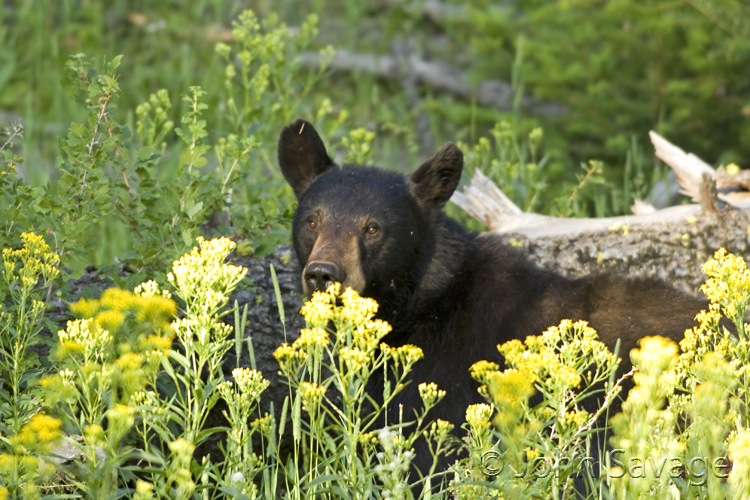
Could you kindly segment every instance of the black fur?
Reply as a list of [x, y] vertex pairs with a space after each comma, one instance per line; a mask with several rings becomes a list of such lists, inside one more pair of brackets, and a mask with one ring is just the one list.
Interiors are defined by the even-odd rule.
[[[440, 211], [456, 188], [463, 164], [462, 152], [450, 142], [409, 177], [374, 168], [346, 164], [339, 170], [326, 163], [322, 142], [308, 122], [304, 126], [305, 140], [301, 143], [293, 134], [304, 122], [298, 121], [283, 130], [279, 143], [279, 157], [283, 173], [300, 198], [293, 224], [293, 241], [300, 262], [304, 267], [317, 240], [336, 247], [345, 236], [357, 238], [359, 251], [357, 262], [335, 263], [349, 268], [360, 264], [365, 280], [361, 294], [376, 299], [380, 305], [378, 316], [391, 324], [394, 330], [384, 341], [393, 347], [407, 343], [421, 347], [426, 357], [416, 364], [412, 382], [403, 397], [406, 415], [421, 404], [416, 386], [421, 382], [435, 382], [448, 393], [431, 417], [447, 419], [459, 427], [464, 421], [467, 405], [482, 402], [468, 368], [479, 359], [503, 363], [496, 346], [510, 340], [538, 334], [566, 318], [587, 320], [610, 350], [621, 339], [621, 374], [630, 369], [629, 353], [643, 336], [660, 335], [681, 341], [684, 331], [694, 325], [694, 316], [707, 303], [678, 291], [656, 279], [633, 280], [607, 275], [572, 280], [541, 268], [528, 261], [521, 251], [504, 244], [496, 234], [470, 232]], [[362, 229], [374, 223], [380, 229], [374, 238]], [[314, 218], [316, 223], [312, 230], [307, 223]], [[327, 168], [309, 166], [326, 164]]]

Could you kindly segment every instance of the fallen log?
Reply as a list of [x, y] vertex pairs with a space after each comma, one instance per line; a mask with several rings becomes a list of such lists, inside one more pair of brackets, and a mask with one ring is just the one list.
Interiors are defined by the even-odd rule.
[[613, 269], [632, 277], [656, 276], [696, 296], [705, 277], [701, 271], [702, 264], [717, 248], [724, 247], [731, 252], [750, 259], [750, 193], [742, 188], [748, 177], [741, 172], [731, 176], [723, 169], [715, 170], [694, 155], [686, 153], [655, 133], [650, 133], [657, 155], [674, 170], [683, 192], [697, 202], [658, 210], [641, 201], [633, 208], [638, 214], [605, 218], [562, 218], [522, 212], [489, 178], [477, 171], [470, 185], [455, 193], [451, 200], [494, 232], [500, 234], [513, 245], [524, 248], [531, 258], [545, 267], [569, 276], [581, 276]]

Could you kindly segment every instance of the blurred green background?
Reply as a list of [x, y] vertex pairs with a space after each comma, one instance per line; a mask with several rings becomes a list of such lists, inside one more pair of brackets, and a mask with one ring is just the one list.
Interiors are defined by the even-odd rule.
[[[260, 146], [240, 166], [244, 191], [238, 189], [233, 205], [249, 205], [265, 198], [265, 217], [275, 218], [272, 243], [288, 239], [288, 217], [295, 202], [279, 173], [275, 158], [275, 142], [282, 125], [299, 116], [315, 122], [332, 153], [410, 172], [445, 141], [460, 141], [467, 154], [467, 179], [474, 168], [483, 168], [524, 210], [574, 216], [604, 216], [628, 213], [635, 198], [647, 199], [654, 184], [664, 178], [666, 169], [654, 159], [647, 131], [654, 130], [715, 166], [736, 162], [742, 168], [750, 166], [750, 6], [745, 0], [467, 0], [340, 0], [276, 1], [196, 0], [144, 1], [5, 0], [0, 11], [0, 121], [24, 124], [24, 139], [14, 141], [14, 152], [25, 159], [18, 172], [32, 187], [55, 181], [53, 166], [70, 122], [85, 122], [88, 111], [62, 89], [66, 59], [82, 52], [100, 66], [123, 53], [118, 80], [121, 89], [112, 112], [134, 135], [137, 107], [160, 89], [168, 89], [172, 103], [167, 116], [177, 124], [190, 103], [178, 99], [196, 84], [206, 92], [204, 118], [213, 145], [230, 136], [254, 138]], [[88, 256], [93, 263], [110, 262], [128, 248], [121, 229], [112, 226], [98, 236], [110, 243]], [[178, 138], [173, 132], [161, 138], [165, 161], [160, 162], [162, 181], [175, 174]], [[241, 12], [251, 9], [260, 24], [239, 49], [232, 28]], [[356, 154], [356, 137], [347, 134], [358, 127], [375, 133], [370, 152], [364, 144]], [[591, 167], [591, 159], [602, 162], [571, 204], [570, 194]], [[314, 63], [341, 53], [322, 73]], [[206, 172], [219, 168], [210, 153]], [[478, 228], [452, 206], [448, 211]], [[380, 63], [380, 75], [365, 66]], [[243, 66], [242, 46], [251, 55]], [[268, 36], [258, 43], [259, 32]]]

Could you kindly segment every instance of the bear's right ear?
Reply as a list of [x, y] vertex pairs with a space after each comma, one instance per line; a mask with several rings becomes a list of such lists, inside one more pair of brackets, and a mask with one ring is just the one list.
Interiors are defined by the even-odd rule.
[[420, 205], [429, 209], [440, 210], [451, 197], [459, 183], [463, 167], [463, 153], [454, 143], [445, 143], [433, 157], [425, 162], [409, 177], [410, 191]]
[[292, 188], [297, 198], [300, 198], [320, 175], [336, 167], [332, 160], [327, 154], [325, 147], [320, 137], [312, 125], [304, 120], [299, 119], [283, 129], [280, 135], [278, 146], [278, 160], [283, 175]]

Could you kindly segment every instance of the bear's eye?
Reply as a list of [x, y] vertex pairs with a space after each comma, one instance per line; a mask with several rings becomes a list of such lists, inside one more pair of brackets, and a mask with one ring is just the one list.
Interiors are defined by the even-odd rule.
[[372, 236], [376, 235], [379, 231], [379, 227], [375, 224], [371, 224], [366, 227], [365, 232], [368, 236]]
[[307, 222], [307, 224], [310, 229], [316, 229], [318, 225], [317, 221], [313, 219], [309, 219]]

